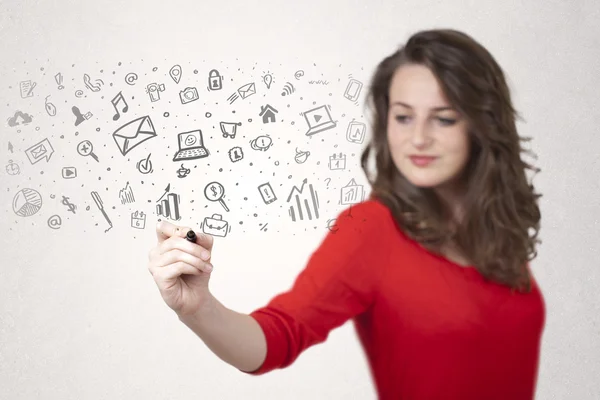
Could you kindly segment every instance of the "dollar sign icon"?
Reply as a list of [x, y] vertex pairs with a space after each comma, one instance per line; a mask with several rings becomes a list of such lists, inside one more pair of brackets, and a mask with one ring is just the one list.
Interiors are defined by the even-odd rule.
[[213, 184], [211, 187], [211, 190], [213, 194], [213, 196], [217, 197], [217, 195], [218, 193], [216, 188]]
[[63, 197], [62, 202], [62, 204], [68, 207], [68, 211], [70, 211], [75, 214], [76, 207], [73, 203], [69, 202], [69, 198], [64, 196], [61, 197]]

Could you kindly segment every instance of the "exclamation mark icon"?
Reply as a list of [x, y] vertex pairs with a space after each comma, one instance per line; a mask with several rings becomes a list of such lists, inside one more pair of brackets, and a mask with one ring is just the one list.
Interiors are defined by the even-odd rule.
[[64, 88], [63, 84], [62, 86], [63, 80], [62, 72], [61, 74], [60, 72], [55, 75], [55, 80], [58, 86], [59, 91], [60, 90], [64, 89]]

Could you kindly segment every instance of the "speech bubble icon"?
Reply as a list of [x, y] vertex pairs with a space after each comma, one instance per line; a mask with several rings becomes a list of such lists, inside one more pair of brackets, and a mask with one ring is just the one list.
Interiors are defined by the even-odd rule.
[[25, 150], [25, 152], [29, 160], [32, 165], [40, 161], [44, 158], [48, 161], [54, 152], [52, 146], [47, 138], [46, 138], [41, 141], [37, 143]]

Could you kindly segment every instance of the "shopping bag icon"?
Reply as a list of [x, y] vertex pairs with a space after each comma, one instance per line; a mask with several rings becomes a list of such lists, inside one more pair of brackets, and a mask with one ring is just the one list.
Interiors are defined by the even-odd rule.
[[229, 225], [227, 221], [222, 220], [222, 216], [219, 214], [213, 214], [212, 217], [205, 217], [202, 226], [203, 232], [210, 235], [222, 237], [226, 236], [229, 230]]
[[350, 205], [359, 203], [363, 201], [365, 192], [364, 190], [364, 186], [357, 184], [355, 180], [351, 178], [351, 181], [345, 186], [341, 188], [340, 199], [340, 204], [345, 205]]

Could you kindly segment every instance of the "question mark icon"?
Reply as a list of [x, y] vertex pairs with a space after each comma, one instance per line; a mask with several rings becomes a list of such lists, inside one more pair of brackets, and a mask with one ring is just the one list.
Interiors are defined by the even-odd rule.
[[326, 187], [327, 189], [330, 182], [331, 182], [331, 178], [326, 178], [325, 181], [327, 186]]

